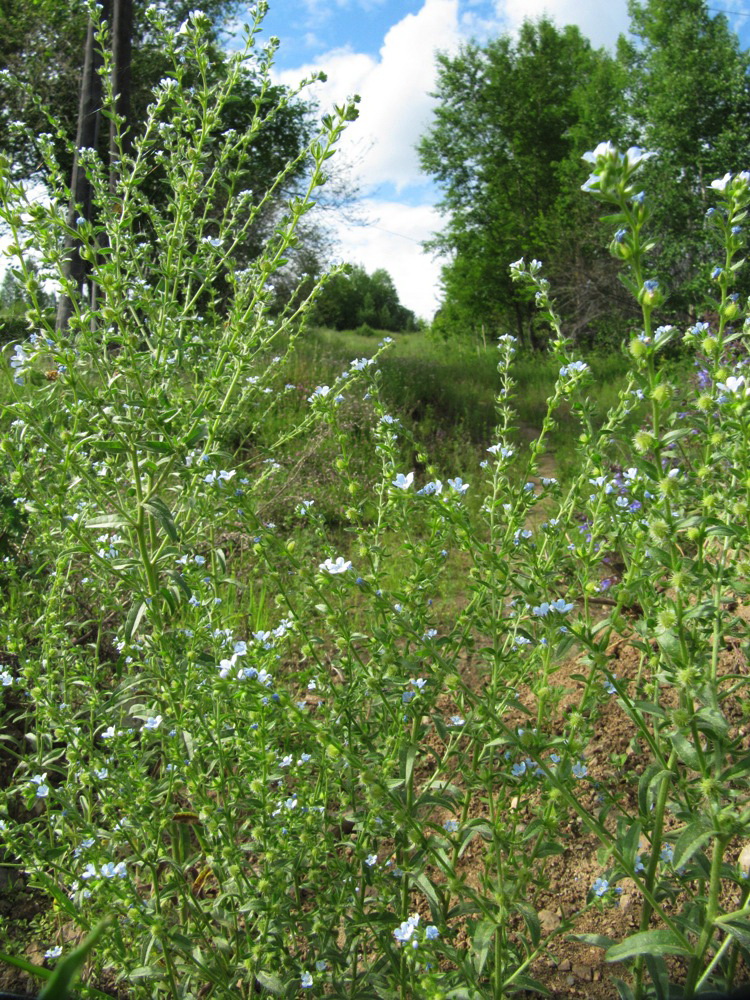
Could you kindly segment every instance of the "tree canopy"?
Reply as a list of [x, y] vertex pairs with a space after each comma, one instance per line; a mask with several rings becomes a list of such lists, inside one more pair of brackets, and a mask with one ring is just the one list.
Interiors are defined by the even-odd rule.
[[575, 27], [558, 28], [550, 20], [526, 21], [516, 39], [506, 34], [483, 45], [467, 44], [454, 56], [440, 55], [435, 120], [418, 145], [422, 166], [440, 185], [445, 224], [429, 245], [448, 257], [442, 275], [444, 302], [436, 325], [451, 334], [509, 327], [537, 347], [533, 309], [509, 279], [508, 264], [519, 257], [542, 259], [555, 289], [559, 306], [574, 336], [592, 338], [621, 330], [632, 316], [632, 304], [617, 280], [617, 266], [604, 247], [608, 239], [598, 219], [599, 207], [580, 190], [588, 172], [580, 156], [605, 139], [620, 145], [638, 144], [658, 153], [644, 172], [646, 186], [654, 193], [655, 266], [672, 294], [668, 303], [677, 316], [686, 307], [692, 278], [710, 259], [703, 220], [710, 181], [726, 171], [747, 168], [750, 150], [750, 113], [748, 59], [723, 17], [713, 17], [703, 0], [630, 0], [631, 38], [620, 40], [616, 56], [593, 48]]
[[325, 284], [316, 301], [312, 318], [319, 325], [339, 330], [351, 330], [366, 326], [373, 329], [395, 332], [405, 332], [417, 329], [417, 323], [413, 312], [402, 305], [390, 274], [384, 269], [378, 269], [369, 275], [362, 266], [352, 265], [343, 272], [333, 275]]

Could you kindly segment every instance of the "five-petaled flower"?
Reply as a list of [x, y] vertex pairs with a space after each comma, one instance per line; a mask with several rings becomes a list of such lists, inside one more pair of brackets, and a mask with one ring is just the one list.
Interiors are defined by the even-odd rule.
[[319, 564], [319, 569], [323, 572], [333, 575], [341, 574], [346, 572], [351, 568], [352, 564], [350, 560], [346, 560], [340, 555], [335, 561], [329, 558]]

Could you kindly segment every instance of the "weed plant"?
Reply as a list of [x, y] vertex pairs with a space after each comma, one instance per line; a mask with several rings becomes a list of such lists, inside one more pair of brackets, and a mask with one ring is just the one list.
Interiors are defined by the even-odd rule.
[[[718, 324], [684, 334], [706, 357], [703, 386], [684, 404], [656, 358], [681, 331], [653, 325], [663, 292], [646, 270], [648, 202], [636, 181], [641, 152], [595, 149], [590, 189], [614, 210], [613, 252], [623, 259], [644, 323], [631, 342], [632, 369], [601, 429], [592, 423], [591, 367], [570, 353], [537, 261], [512, 265], [551, 322], [556, 378], [538, 434], [528, 447], [517, 444], [513, 337], [499, 338], [495, 431], [485, 442], [484, 465], [469, 482], [460, 464], [441, 482], [426, 456], [418, 469], [402, 462], [404, 428], [385, 400], [381, 357], [354, 359], [343, 373], [300, 394], [288, 372], [304, 307], [276, 318], [267, 310], [272, 285], [352, 106], [336, 109], [309, 148], [309, 194], [291, 203], [264, 253], [242, 274], [231, 265], [249, 217], [241, 191], [228, 196], [221, 163], [252, 148], [252, 136], [218, 135], [216, 109], [231, 96], [233, 69], [219, 87], [180, 87], [185, 66], [205, 80], [204, 18], [194, 12], [177, 38], [164, 37], [175, 71], [160, 87], [113, 192], [96, 155], [85, 154], [98, 215], [71, 233], [66, 223], [67, 189], [50, 158], [53, 187], [48, 205], [31, 204], [3, 163], [0, 198], [16, 264], [34, 302], [36, 279], [23, 262], [29, 244], [62, 276], [65, 236], [78, 238], [100, 292], [93, 300], [61, 278], [74, 307], [69, 329], [60, 333], [32, 305], [29, 338], [7, 355], [3, 463], [26, 528], [3, 563], [2, 668], [5, 787], [0, 795], [4, 857], [51, 908], [59, 936], [46, 942], [51, 963], [71, 938], [110, 917], [81, 990], [93, 996], [101, 976], [115, 976], [129, 998], [286, 996], [500, 998], [543, 987], [541, 958], [589, 912], [614, 906], [619, 882], [631, 879], [639, 909], [639, 930], [620, 940], [586, 937], [626, 970], [616, 982], [622, 998], [692, 997], [707, 985], [731, 985], [748, 958], [748, 758], [739, 723], [747, 714], [747, 621], [738, 614], [748, 576], [748, 375], [725, 352], [743, 339], [743, 306], [732, 294], [750, 188], [747, 173], [713, 182], [718, 204], [710, 219], [724, 251], [714, 277]], [[329, 470], [338, 485], [338, 527], [304, 496], [275, 523], [265, 512], [291, 467], [290, 443], [319, 430], [335, 442]], [[542, 929], [551, 865], [582, 834], [598, 840], [601, 868], [588, 893], [555, 930]], [[535, 474], [563, 406], [578, 418], [579, 470], [567, 487]], [[612, 703], [630, 722], [634, 752], [629, 768], [589, 748], [598, 717]], [[465, 600], [450, 614], [435, 599], [444, 576], [464, 565]], [[251, 412], [261, 448], [229, 449], [235, 414]], [[143, 181], [157, 161], [167, 173], [168, 202], [156, 208], [144, 196]], [[564, 712], [558, 670], [575, 654], [580, 677]], [[359, 430], [368, 412], [373, 462], [361, 475]], [[633, 676], [617, 676], [615, 650], [627, 645], [639, 659]], [[648, 418], [633, 438], [626, 422], [641, 399]], [[369, 408], [353, 424], [345, 406], [365, 397]], [[211, 299], [217, 273], [227, 276], [228, 299]], [[728, 673], [721, 656], [728, 644], [740, 652]]]

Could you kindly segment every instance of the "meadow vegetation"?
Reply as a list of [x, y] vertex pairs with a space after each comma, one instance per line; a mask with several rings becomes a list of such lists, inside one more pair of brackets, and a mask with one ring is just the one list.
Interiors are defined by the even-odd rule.
[[[189, 90], [162, 80], [115, 183], [93, 151], [84, 155], [97, 213], [70, 228], [67, 186], [47, 145], [50, 202], [35, 203], [4, 161], [0, 169], [0, 214], [14, 236], [9, 256], [28, 297], [28, 337], [3, 354], [0, 574], [1, 869], [16, 917], [3, 924], [3, 955], [17, 970], [40, 978], [86, 934], [100, 927], [79, 988], [81, 995], [138, 998], [312, 996], [476, 1000], [570, 989], [571, 956], [597, 950], [602, 979], [585, 984], [590, 996], [689, 1000], [709, 987], [727, 987], [747, 976], [750, 934], [747, 615], [750, 384], [743, 303], [733, 289], [743, 253], [750, 174], [725, 175], [713, 182], [714, 321], [683, 328], [657, 324], [663, 293], [648, 264], [650, 207], [637, 178], [647, 154], [603, 143], [590, 153], [588, 191], [606, 205], [616, 254], [641, 312], [623, 355], [579, 357], [562, 327], [540, 262], [517, 260], [510, 273], [548, 325], [548, 352], [525, 355], [508, 332], [461, 354], [413, 333], [385, 341], [311, 329], [305, 321], [318, 289], [276, 311], [273, 288], [354, 105], [327, 115], [305, 149], [307, 191], [289, 202], [256, 260], [236, 267], [234, 253], [252, 219], [244, 191], [227, 192], [222, 164], [235, 162], [253, 136], [224, 133], [220, 113], [243, 63], [254, 60], [253, 31], [218, 83], [206, 71], [205, 18], [194, 12], [169, 52], [200, 84]], [[67, 328], [58, 330], [27, 252], [34, 247], [42, 273], [56, 272], [73, 309]], [[83, 295], [64, 267], [71, 238], [90, 265], [97, 296]], [[145, 191], [155, 161], [166, 177], [156, 206]]]

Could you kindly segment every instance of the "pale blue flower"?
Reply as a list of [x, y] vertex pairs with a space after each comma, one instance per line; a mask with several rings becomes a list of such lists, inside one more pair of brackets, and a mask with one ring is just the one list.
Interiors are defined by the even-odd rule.
[[62, 947], [58, 945], [47, 950], [44, 954], [44, 959], [55, 959], [60, 957], [62, 953]]
[[308, 972], [304, 972], [301, 977], [301, 986], [304, 988], [309, 988], [313, 986], [313, 979], [312, 975]]
[[154, 731], [158, 729], [163, 721], [161, 715], [158, 715], [154, 717], [148, 717], [147, 721], [143, 724], [143, 729]]
[[433, 925], [428, 925], [425, 929], [425, 938], [429, 940], [435, 940], [440, 937], [437, 927]]
[[100, 876], [110, 879], [117, 877], [124, 878], [127, 874], [125, 862], [122, 861], [115, 864], [114, 862], [108, 862], [102, 865], [100, 871]]
[[448, 483], [454, 491], [460, 495], [463, 495], [469, 488], [469, 483], [464, 483], [461, 477], [457, 477], [454, 479], [448, 479]]
[[720, 192], [724, 192], [731, 181], [733, 175], [728, 171], [722, 178], [716, 179], [710, 183], [711, 188]]
[[324, 398], [330, 393], [331, 389], [328, 385], [322, 385], [316, 387], [312, 394], [308, 397], [308, 401], [313, 402], [315, 399]]
[[574, 777], [581, 779], [587, 776], [588, 772], [587, 766], [582, 762], [580, 762], [573, 765], [572, 770]]
[[454, 820], [446, 820], [443, 824], [443, 828], [450, 833], [458, 831], [459, 827], [458, 821]]
[[377, 854], [369, 854], [365, 860], [365, 864], [369, 867], [373, 867], [377, 862]]
[[412, 484], [414, 477], [414, 473], [410, 472], [405, 477], [403, 473], [398, 473], [396, 477], [392, 482], [392, 485], [399, 489], [404, 490], [409, 489]]
[[573, 603], [566, 603], [564, 599], [560, 598], [550, 604], [550, 609], [562, 614], [566, 613], [574, 608]]
[[41, 798], [46, 798], [49, 794], [49, 787], [46, 783], [47, 772], [43, 772], [45, 773], [32, 776], [30, 780], [37, 785], [36, 797]]
[[569, 364], [562, 367], [559, 372], [560, 376], [566, 376], [585, 372], [589, 370], [588, 364], [580, 360], [578, 361], [574, 361]]
[[609, 889], [609, 884], [607, 880], [603, 878], [597, 878], [592, 885], [592, 891], [599, 897], [603, 896]]
[[344, 557], [340, 556], [333, 560], [329, 558], [319, 565], [319, 569], [323, 572], [333, 575], [343, 574], [351, 568], [352, 564], [349, 560], [344, 561]]
[[584, 153], [581, 158], [586, 162], [596, 164], [599, 159], [607, 157], [612, 158], [618, 154], [617, 147], [610, 141], [599, 142], [593, 151], [589, 151]]
[[412, 914], [407, 920], [402, 922], [398, 928], [393, 933], [394, 938], [401, 943], [406, 943], [411, 939], [419, 923], [420, 919], [419, 914]]
[[354, 370], [361, 371], [365, 369], [369, 366], [375, 363], [373, 358], [366, 358], [362, 358], [353, 360], [350, 364], [350, 367]]

